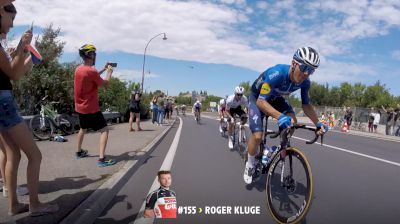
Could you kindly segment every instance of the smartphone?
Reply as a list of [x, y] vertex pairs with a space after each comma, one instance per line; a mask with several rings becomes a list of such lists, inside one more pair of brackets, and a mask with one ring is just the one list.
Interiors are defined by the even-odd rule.
[[111, 65], [113, 67], [117, 67], [117, 63], [108, 63], [108, 65]]

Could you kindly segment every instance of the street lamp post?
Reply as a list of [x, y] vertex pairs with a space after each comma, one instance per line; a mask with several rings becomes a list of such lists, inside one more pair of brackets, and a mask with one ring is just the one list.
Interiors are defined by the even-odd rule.
[[158, 34], [151, 38], [146, 45], [144, 52], [143, 59], [142, 75], [141, 89], [143, 93], [144, 88], [143, 90], [144, 80], [144, 76], [145, 60], [147, 48], [151, 41], [155, 38], [159, 36], [163, 35], [163, 40], [167, 40], [166, 33], [162, 33]]

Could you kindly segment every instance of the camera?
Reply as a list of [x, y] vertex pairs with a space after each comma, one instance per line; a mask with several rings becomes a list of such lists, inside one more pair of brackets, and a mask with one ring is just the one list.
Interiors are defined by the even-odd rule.
[[117, 67], [117, 63], [109, 63], [107, 64], [113, 67]]

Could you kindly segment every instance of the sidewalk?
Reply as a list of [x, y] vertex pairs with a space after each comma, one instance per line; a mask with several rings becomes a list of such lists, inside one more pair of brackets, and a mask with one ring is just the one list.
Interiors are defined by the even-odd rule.
[[[157, 126], [152, 124], [150, 120], [140, 123], [144, 131], [138, 132], [128, 132], [128, 123], [117, 124], [110, 126], [110, 130], [106, 152], [106, 156], [116, 160], [117, 164], [109, 167], [99, 168], [97, 164], [99, 149], [99, 143], [100, 133], [94, 132], [86, 134], [83, 143], [83, 148], [89, 150], [90, 157], [79, 159], [75, 159], [76, 143], [76, 139], [77, 135], [67, 136], [68, 142], [37, 141], [37, 143], [42, 153], [42, 160], [40, 176], [40, 198], [42, 202], [58, 203], [60, 210], [57, 214], [33, 218], [26, 213], [11, 217], [7, 215], [7, 199], [0, 195], [0, 223], [58, 223], [77, 207], [81, 203], [100, 186], [108, 180], [111, 176], [122, 168], [129, 161], [139, 160], [146, 153], [143, 149], [155, 139], [166, 131], [171, 126]], [[22, 156], [18, 176], [18, 185], [26, 186], [26, 174], [27, 160], [25, 155], [21, 152]], [[28, 202], [28, 196], [19, 197], [20, 202]]]

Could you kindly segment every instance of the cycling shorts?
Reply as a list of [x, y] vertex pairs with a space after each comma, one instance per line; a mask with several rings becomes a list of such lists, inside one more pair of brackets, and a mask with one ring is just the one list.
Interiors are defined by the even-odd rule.
[[[265, 116], [265, 114], [264, 113], [260, 111], [256, 104], [257, 99], [256, 99], [251, 95], [249, 99], [249, 126], [252, 133], [259, 132], [263, 132], [263, 122], [262, 122]], [[286, 114], [290, 113], [294, 113], [293, 109], [283, 97], [279, 96], [268, 100], [267, 101], [270, 105], [280, 112]]]

